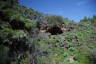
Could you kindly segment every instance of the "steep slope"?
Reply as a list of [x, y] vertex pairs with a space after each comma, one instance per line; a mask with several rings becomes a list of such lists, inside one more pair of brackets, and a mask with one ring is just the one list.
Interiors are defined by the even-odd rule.
[[27, 8], [23, 6], [18, 3], [18, 0], [0, 0], [0, 64], [95, 64], [96, 62], [96, 54], [95, 56], [96, 48], [96, 30], [95, 26], [96, 22], [96, 16], [95, 16], [92, 18], [86, 18], [82, 19], [80, 23], [77, 23], [70, 20], [62, 17], [60, 16], [44, 14], [36, 11], [30, 8]]

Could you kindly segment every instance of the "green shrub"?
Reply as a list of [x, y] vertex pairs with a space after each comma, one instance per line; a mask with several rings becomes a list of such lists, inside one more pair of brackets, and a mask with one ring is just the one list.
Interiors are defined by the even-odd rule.
[[[0, 47], [0, 64], [8, 64], [6, 63], [10, 62], [10, 57], [9, 59], [8, 55], [10, 48], [5, 46], [1, 44]], [[0, 40], [0, 42], [1, 42], [1, 41]]]
[[29, 19], [25, 19], [24, 24], [25, 22], [25, 27], [30, 30], [36, 28], [36, 21], [34, 21]]
[[86, 55], [82, 54], [77, 54], [77, 56], [76, 57], [80, 64], [90, 64], [90, 62], [89, 55], [87, 53]]
[[53, 15], [55, 16], [49, 16], [48, 19], [48, 24], [51, 26], [57, 25], [63, 23], [63, 18], [61, 16], [57, 16]]
[[12, 38], [19, 38], [26, 37], [28, 35], [22, 30], [15, 30], [14, 29]]
[[9, 50], [9, 48], [3, 45], [0, 45], [0, 49], [1, 53], [0, 51], [0, 57], [1, 57], [7, 54]]
[[22, 30], [13, 30], [9, 28], [2, 28], [4, 29], [0, 31], [1, 33], [0, 34], [2, 37], [3, 38], [21, 38], [26, 36], [27, 34]]
[[41, 56], [42, 57], [38, 56], [37, 59], [37, 63], [40, 64], [51, 64], [51, 60], [47, 57]]
[[20, 64], [29, 64], [30, 62], [29, 63], [29, 58], [24, 58], [26, 59], [21, 60]]

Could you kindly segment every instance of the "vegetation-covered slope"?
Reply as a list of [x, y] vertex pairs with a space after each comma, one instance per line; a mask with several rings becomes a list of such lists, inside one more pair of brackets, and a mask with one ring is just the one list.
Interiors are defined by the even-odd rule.
[[27, 8], [23, 6], [18, 3], [18, 0], [0, 0], [0, 64], [95, 64], [96, 62], [96, 16], [93, 16], [93, 18], [86, 18], [86, 17], [83, 19], [78, 23], [75, 22], [68, 19], [64, 18], [60, 16], [52, 15], [48, 15], [41, 13], [29, 8]]

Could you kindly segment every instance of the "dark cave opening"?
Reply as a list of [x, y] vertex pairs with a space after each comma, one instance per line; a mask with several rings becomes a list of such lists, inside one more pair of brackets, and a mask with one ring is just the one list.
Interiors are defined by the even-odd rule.
[[50, 35], [55, 35], [62, 34], [64, 32], [61, 30], [62, 29], [57, 26], [54, 26], [50, 28], [50, 30], [49, 28], [47, 32], [50, 32], [52, 34]]

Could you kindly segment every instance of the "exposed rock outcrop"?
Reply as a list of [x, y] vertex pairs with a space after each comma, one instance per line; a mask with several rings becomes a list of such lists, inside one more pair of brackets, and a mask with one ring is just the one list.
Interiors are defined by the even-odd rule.
[[53, 25], [55, 26], [50, 26], [47, 24], [40, 22], [38, 22], [37, 26], [39, 30], [39, 33], [43, 33], [48, 32], [52, 34], [53, 35], [61, 34], [65, 31], [69, 31], [68, 30], [64, 25], [65, 24]]

